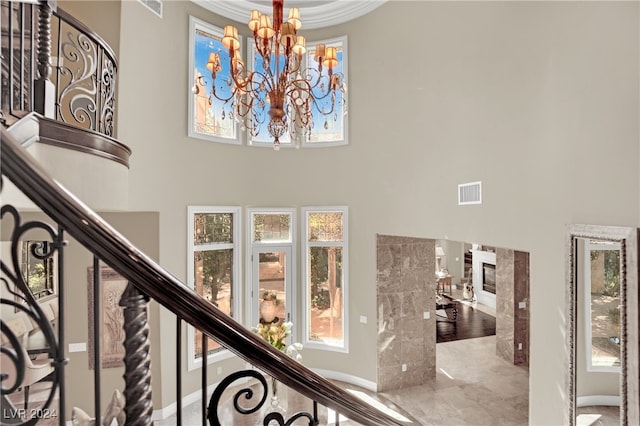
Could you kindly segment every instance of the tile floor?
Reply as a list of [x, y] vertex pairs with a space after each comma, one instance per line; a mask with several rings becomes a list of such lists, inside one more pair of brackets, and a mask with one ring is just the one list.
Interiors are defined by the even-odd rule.
[[[340, 386], [366, 399], [368, 403], [380, 407], [409, 425], [528, 425], [528, 369], [511, 365], [495, 355], [495, 336], [490, 336], [442, 343], [437, 344], [437, 373], [435, 383], [381, 393], [374, 393], [347, 383], [335, 382]], [[270, 409], [268, 402], [264, 408], [253, 416], [240, 416], [233, 409], [224, 407], [221, 411], [221, 423], [226, 426], [258, 425]], [[289, 417], [297, 411], [312, 411], [311, 402], [281, 385], [280, 395]], [[202, 426], [200, 401], [183, 408], [183, 426]], [[320, 406], [319, 414], [320, 424], [327, 425], [335, 424], [335, 414]], [[156, 426], [176, 426], [176, 415], [155, 422]], [[359, 424], [341, 417], [339, 424], [347, 426]], [[480, 306], [474, 306], [491, 314], [496, 314]], [[33, 392], [31, 400], [35, 401], [39, 392]]]
[[[347, 383], [335, 382], [340, 386], [366, 399], [368, 403], [381, 407], [408, 425], [510, 425], [528, 425], [528, 369], [511, 365], [495, 355], [495, 335], [451, 342], [438, 343], [437, 348], [437, 373], [435, 383], [377, 394]], [[261, 420], [269, 408], [268, 402], [265, 408], [254, 416], [241, 416], [225, 406], [221, 411], [221, 423], [226, 426], [261, 425]], [[280, 395], [289, 417], [296, 411], [312, 411], [310, 402], [296, 393], [285, 388], [281, 390]], [[183, 408], [183, 426], [201, 426], [200, 401]], [[334, 425], [335, 414], [323, 407], [319, 409], [320, 425]], [[155, 426], [176, 426], [176, 415], [155, 422]], [[360, 424], [340, 417], [340, 425], [351, 426]], [[33, 392], [31, 400], [35, 402], [40, 392]]]
[[[435, 383], [377, 394], [346, 383], [335, 382], [340, 386], [359, 394], [373, 404], [380, 405], [393, 412], [408, 425], [507, 425], [512, 426], [528, 424], [528, 369], [511, 365], [495, 355], [495, 336], [450, 342], [437, 344], [437, 374]], [[202, 424], [200, 420], [200, 402], [185, 407], [183, 414], [183, 424], [187, 426], [198, 426]], [[258, 418], [238, 417], [223, 409], [221, 415], [223, 425], [253, 425], [260, 424]], [[303, 398], [291, 396], [287, 412], [292, 413], [299, 410], [306, 403]], [[321, 424], [333, 424], [334, 415], [321, 408], [320, 413]], [[166, 419], [155, 421], [155, 426], [164, 426], [175, 425], [175, 415]], [[341, 418], [339, 425], [351, 426], [360, 424]], [[468, 360], [471, 353], [474, 361]], [[304, 410], [310, 410], [309, 405]]]
[[[382, 408], [408, 425], [468, 425], [472, 426], [499, 425], [515, 426], [528, 424], [528, 370], [523, 367], [514, 366], [495, 356], [495, 336], [437, 343], [437, 366], [436, 379], [433, 383], [390, 392], [374, 393], [350, 384], [336, 381], [338, 385], [364, 398], [371, 404]], [[253, 417], [236, 415], [231, 409], [222, 409], [221, 421], [224, 426], [259, 425], [268, 409], [268, 402], [265, 408]], [[594, 413], [599, 416], [592, 425], [619, 425], [618, 407], [586, 407], [577, 410], [579, 414]], [[280, 395], [289, 417], [295, 412], [312, 410], [310, 402], [296, 393], [285, 388]], [[200, 401], [183, 408], [183, 426], [201, 426]], [[35, 385], [30, 398], [30, 407], [37, 407], [48, 395], [48, 385], [44, 383]], [[320, 406], [319, 415], [321, 425], [335, 425], [335, 414]], [[155, 422], [155, 426], [176, 426], [176, 415]], [[17, 407], [21, 406], [22, 396], [20, 391], [11, 397]], [[474, 308], [493, 315], [495, 311], [482, 305], [474, 304]], [[346, 426], [359, 425], [341, 417], [339, 424]], [[58, 424], [58, 418], [37, 423], [43, 425]]]
[[495, 336], [486, 337], [439, 343], [436, 348], [436, 383], [382, 394], [408, 412], [423, 425], [528, 425], [528, 402], [529, 382], [528, 369], [512, 365], [495, 355]]
[[[528, 424], [528, 372], [526, 368], [513, 366], [495, 356], [495, 336], [485, 337], [437, 344], [437, 374], [435, 383], [377, 394], [347, 383], [335, 382], [340, 386], [351, 391], [364, 398], [370, 403], [381, 407], [408, 425], [469, 425], [473, 426], [504, 425], [512, 426]], [[618, 407], [585, 407], [577, 410], [579, 414], [591, 414], [595, 421], [579, 424], [603, 426], [620, 424]], [[221, 413], [221, 423], [226, 426], [258, 425], [269, 408], [265, 408], [254, 416], [240, 416], [225, 408]], [[308, 400], [285, 388], [280, 393], [289, 416], [301, 410], [311, 412], [311, 406]], [[183, 426], [202, 426], [199, 401], [183, 409]], [[37, 407], [48, 394], [48, 387], [46, 383], [35, 385], [30, 398], [30, 407]], [[335, 425], [335, 414], [321, 407], [319, 411], [320, 425]], [[165, 419], [155, 421], [155, 426], [176, 426], [176, 419], [174, 415]], [[57, 425], [59, 420], [53, 418], [37, 423], [41, 425]], [[341, 417], [339, 425], [354, 426], [359, 424]], [[21, 395], [13, 395], [14, 402], [21, 401]], [[475, 362], [467, 362], [470, 353]]]
[[589, 406], [577, 408], [577, 426], [611, 426], [620, 425], [620, 407], [614, 406]]

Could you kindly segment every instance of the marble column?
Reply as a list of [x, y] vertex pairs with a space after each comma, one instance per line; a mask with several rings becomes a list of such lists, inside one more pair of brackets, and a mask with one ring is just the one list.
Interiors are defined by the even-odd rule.
[[377, 253], [378, 355], [377, 383], [379, 392], [422, 384], [435, 380], [436, 342], [435, 317], [435, 293], [436, 289], [435, 274], [435, 240], [397, 236], [377, 235]]
[[496, 352], [498, 356], [517, 365], [528, 365], [529, 361], [529, 253], [499, 248], [496, 251]]
[[[514, 318], [514, 331], [515, 343], [514, 364], [529, 366], [529, 328], [530, 330], [529, 317], [530, 308], [529, 304], [530, 298], [529, 289], [530, 285], [529, 280], [529, 253], [526, 252], [514, 251], [514, 294], [515, 302], [514, 307], [515, 311]], [[517, 346], [520, 342], [522, 347]]]
[[513, 278], [514, 266], [514, 250], [498, 248], [496, 251], [496, 354], [509, 362], [513, 362], [514, 356], [514, 282]]

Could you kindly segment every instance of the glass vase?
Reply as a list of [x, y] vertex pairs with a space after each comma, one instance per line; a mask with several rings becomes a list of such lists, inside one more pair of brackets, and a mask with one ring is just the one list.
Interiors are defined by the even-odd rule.
[[270, 403], [272, 412], [277, 412], [281, 413], [284, 418], [286, 412], [285, 408], [281, 404], [280, 396], [279, 391], [279, 383], [275, 377], [271, 377], [271, 399]]

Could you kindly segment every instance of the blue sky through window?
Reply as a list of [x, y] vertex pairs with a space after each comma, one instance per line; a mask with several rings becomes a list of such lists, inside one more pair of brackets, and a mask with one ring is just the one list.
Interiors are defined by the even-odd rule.
[[216, 92], [219, 97], [225, 99], [231, 96], [231, 91], [227, 84], [230, 77], [229, 68], [229, 51], [221, 44], [221, 34], [216, 34], [212, 31], [208, 31], [198, 27], [195, 32], [194, 45], [194, 84], [197, 90], [195, 102], [194, 124], [196, 132], [232, 139], [236, 139], [236, 127], [231, 107], [231, 101], [225, 103], [213, 96], [212, 91], [213, 80], [210, 72], [206, 66], [211, 52], [219, 54], [222, 70], [217, 73], [216, 80]]

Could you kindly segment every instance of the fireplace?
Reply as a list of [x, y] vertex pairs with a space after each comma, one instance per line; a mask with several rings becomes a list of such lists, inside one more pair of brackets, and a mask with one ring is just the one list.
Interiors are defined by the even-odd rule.
[[472, 249], [473, 281], [475, 295], [479, 303], [495, 309], [496, 307], [496, 255], [495, 251], [491, 251], [478, 249]]
[[495, 264], [491, 264], [482, 262], [482, 268], [481, 270], [482, 274], [482, 289], [487, 292], [494, 294], [496, 294], [496, 268]]

